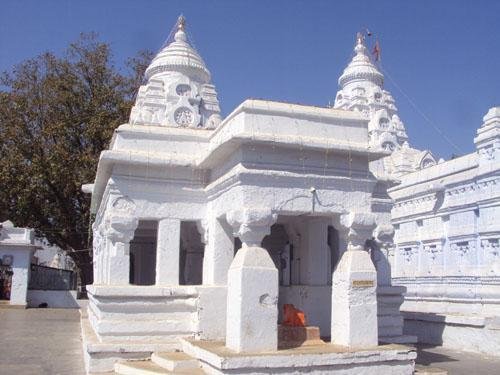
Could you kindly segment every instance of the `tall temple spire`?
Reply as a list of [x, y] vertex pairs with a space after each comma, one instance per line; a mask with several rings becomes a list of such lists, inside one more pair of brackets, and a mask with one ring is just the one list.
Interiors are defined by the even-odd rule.
[[394, 100], [389, 92], [383, 89], [384, 76], [370, 58], [363, 33], [357, 32], [354, 48], [354, 55], [338, 80], [340, 88], [336, 96], [334, 108], [338, 108], [360, 112], [370, 118], [369, 128], [371, 144], [393, 151], [406, 143], [408, 139], [404, 126], [398, 115]]
[[147, 83], [140, 87], [135, 105], [132, 109], [129, 122], [133, 125], [146, 125], [180, 127], [202, 128], [213, 129], [221, 122], [220, 109], [215, 87], [211, 82], [211, 75], [202, 58], [189, 42], [186, 33], [186, 19], [181, 15], [174, 26], [175, 32], [173, 40], [160, 50], [146, 70], [145, 75]]

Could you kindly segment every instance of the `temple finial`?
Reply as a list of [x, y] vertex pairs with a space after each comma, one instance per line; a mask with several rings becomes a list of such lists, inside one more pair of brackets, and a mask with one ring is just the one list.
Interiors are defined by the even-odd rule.
[[357, 32], [356, 39], [356, 45], [364, 45], [364, 38], [365, 40], [363, 33], [359, 32]]
[[178, 18], [176, 25], [177, 29], [176, 34], [175, 32], [174, 40], [178, 42], [187, 42], [186, 32], [185, 34], [186, 21], [185, 17], [181, 14]]
[[186, 22], [186, 21], [185, 17], [181, 14], [178, 18], [177, 23], [178, 30], [185, 30]]

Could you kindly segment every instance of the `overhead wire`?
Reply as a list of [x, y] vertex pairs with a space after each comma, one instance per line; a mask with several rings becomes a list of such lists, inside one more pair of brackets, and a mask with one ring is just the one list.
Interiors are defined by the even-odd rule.
[[413, 108], [437, 133], [451, 146], [457, 151], [462, 154], [465, 152], [451, 140], [428, 116], [424, 113], [404, 90], [400, 86], [392, 77], [387, 70], [383, 68], [379, 62], [378, 66], [385, 76], [387, 76], [396, 89], [401, 93]]

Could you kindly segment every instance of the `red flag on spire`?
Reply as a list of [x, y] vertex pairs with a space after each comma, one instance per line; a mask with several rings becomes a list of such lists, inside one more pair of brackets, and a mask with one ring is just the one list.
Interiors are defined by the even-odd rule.
[[381, 55], [381, 49], [378, 40], [375, 43], [374, 48], [373, 46], [372, 54], [374, 57], [375, 61], [380, 61]]

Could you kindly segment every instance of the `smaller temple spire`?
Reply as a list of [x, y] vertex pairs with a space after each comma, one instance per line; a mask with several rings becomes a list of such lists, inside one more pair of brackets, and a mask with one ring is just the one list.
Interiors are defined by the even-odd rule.
[[371, 143], [391, 151], [403, 145], [408, 139], [403, 123], [397, 114], [397, 109], [390, 93], [383, 88], [384, 76], [372, 60], [365, 44], [365, 36], [370, 36], [370, 32], [361, 31], [356, 34], [354, 49], [354, 55], [338, 80], [340, 88], [335, 99], [334, 108], [358, 111], [368, 116], [370, 120], [368, 126]]

